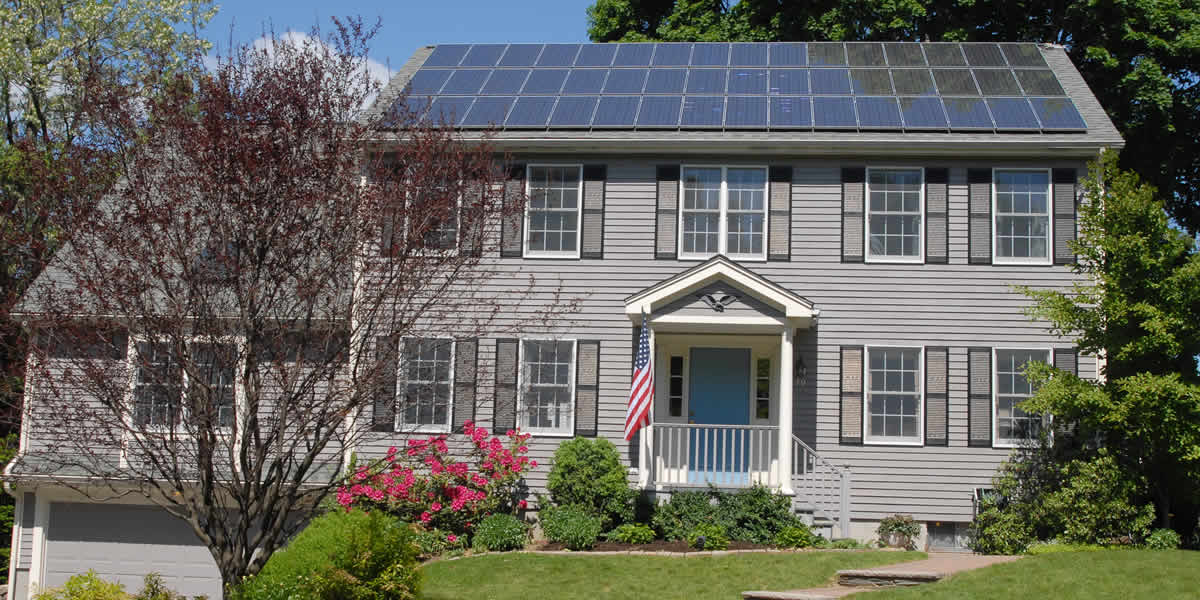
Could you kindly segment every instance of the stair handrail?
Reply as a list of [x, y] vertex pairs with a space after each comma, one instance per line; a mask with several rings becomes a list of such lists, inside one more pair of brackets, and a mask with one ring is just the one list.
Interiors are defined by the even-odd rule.
[[[851, 473], [849, 467], [839, 467], [818, 454], [807, 444], [793, 433], [792, 436], [793, 444], [791, 476], [795, 493], [799, 495], [803, 492], [812, 505], [814, 512], [830, 520], [838, 523], [842, 537], [850, 537], [849, 500]], [[805, 475], [822, 470], [829, 472], [836, 478], [838, 502], [829, 501], [809, 490], [812, 486], [798, 484], [810, 483]], [[826, 489], [825, 497], [835, 495], [833, 490]], [[834, 481], [829, 481], [829, 487], [833, 486]]]

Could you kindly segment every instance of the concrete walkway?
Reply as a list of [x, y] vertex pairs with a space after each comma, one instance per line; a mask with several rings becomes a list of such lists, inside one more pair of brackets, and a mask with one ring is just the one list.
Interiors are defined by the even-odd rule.
[[916, 585], [936, 582], [955, 573], [1018, 560], [1020, 556], [990, 556], [960, 553], [929, 553], [927, 559], [868, 569], [843, 570], [838, 572], [838, 584], [825, 587], [783, 591], [748, 591], [743, 593], [743, 598], [761, 600], [820, 600], [840, 598], [857, 593], [897, 586]]

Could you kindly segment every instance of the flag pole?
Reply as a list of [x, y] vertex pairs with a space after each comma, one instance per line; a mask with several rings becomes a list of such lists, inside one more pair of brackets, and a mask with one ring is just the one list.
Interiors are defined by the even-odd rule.
[[[644, 489], [649, 487], [654, 467], [651, 463], [654, 459], [652, 455], [653, 441], [653, 416], [655, 409], [655, 399], [651, 395], [650, 402], [650, 407], [646, 415], [646, 423], [642, 430], [641, 442], [639, 446], [639, 458], [641, 487]], [[657, 369], [655, 332], [650, 326], [643, 308], [642, 313], [643, 327], [647, 328], [649, 333], [650, 363], [652, 369]]]

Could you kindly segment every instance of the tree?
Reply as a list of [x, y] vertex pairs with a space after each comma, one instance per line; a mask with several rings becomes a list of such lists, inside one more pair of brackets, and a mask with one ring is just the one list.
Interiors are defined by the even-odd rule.
[[1075, 1], [1067, 2], [948, 0], [929, 2], [887, 0], [796, 2], [773, 0], [744, 0], [734, 3], [723, 0], [598, 0], [588, 8], [589, 36], [593, 41], [818, 41], [822, 40], [1031, 41], [1062, 44], [1128, 143], [1120, 166], [1137, 172], [1164, 195], [1172, 218], [1193, 233], [1200, 229], [1200, 48], [1200, 2], [1193, 0], [1114, 2]]
[[256, 573], [340, 481], [349, 449], [367, 433], [362, 423], [380, 399], [390, 405], [396, 392], [395, 339], [408, 337], [472, 339], [542, 322], [572, 304], [541, 303], [513, 314], [534, 287], [490, 262], [502, 218], [524, 208], [518, 195], [504, 196], [502, 161], [487, 139], [467, 144], [448, 126], [426, 123], [403, 107], [365, 114], [360, 106], [377, 88], [365, 71], [367, 44], [376, 31], [355, 20], [342, 24], [322, 42], [318, 32], [301, 44], [273, 38], [263, 49], [238, 48], [209, 75], [173, 78], [160, 95], [145, 99], [135, 88], [93, 89], [92, 122], [112, 144], [121, 179], [101, 198], [87, 199], [98, 207], [72, 216], [67, 243], [19, 307], [38, 337], [31, 360], [35, 397], [25, 419], [36, 447], [21, 458], [23, 475], [34, 471], [97, 499], [107, 494], [141, 494], [186, 522], [210, 550], [227, 586]]
[[1035, 303], [1030, 315], [1050, 322], [1056, 333], [1076, 339], [1081, 352], [1105, 357], [1104, 379], [1092, 382], [1042, 366], [1031, 375], [1045, 383], [1023, 409], [1047, 414], [1078, 427], [1074, 440], [1098, 439], [1131, 478], [1145, 476], [1162, 527], [1174, 526], [1186, 536], [1196, 527], [1200, 504], [1200, 381], [1196, 358], [1200, 353], [1200, 256], [1191, 237], [1172, 227], [1153, 187], [1142, 183], [1135, 174], [1119, 170], [1115, 158], [1107, 155], [1099, 166], [1098, 177], [1085, 183], [1088, 200], [1080, 209], [1081, 236], [1076, 246], [1078, 261], [1074, 272], [1084, 276], [1071, 292], [1025, 289]]

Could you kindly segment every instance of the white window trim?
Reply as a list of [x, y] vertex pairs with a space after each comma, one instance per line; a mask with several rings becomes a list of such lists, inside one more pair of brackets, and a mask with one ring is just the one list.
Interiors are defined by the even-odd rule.
[[[1054, 214], [1053, 181], [1051, 169], [1034, 167], [994, 167], [991, 173], [991, 234], [992, 260], [993, 264], [1006, 265], [1052, 265], [1054, 258]], [[1048, 218], [1047, 231], [1047, 257], [1040, 258], [1000, 257], [998, 253], [998, 232], [997, 223], [999, 215], [997, 211], [997, 180], [996, 176], [998, 172], [1013, 172], [1016, 171], [1030, 171], [1047, 173], [1047, 214]]]
[[[137, 348], [138, 343], [155, 343], [155, 339], [142, 335], [130, 335], [127, 344], [127, 382], [125, 394], [125, 403], [127, 410], [125, 421], [127, 431], [132, 432], [140, 430], [150, 434], [160, 434], [173, 433], [179, 437], [190, 437], [183, 424], [188, 417], [185, 398], [180, 396], [180, 425], [164, 426], [152, 425], [138, 426], [134, 421], [137, 372], [139, 368]], [[245, 384], [240, 369], [234, 368], [234, 425], [230, 427], [215, 427], [214, 431], [221, 435], [236, 435], [241, 427], [242, 415], [245, 405]], [[245, 338], [240, 336], [223, 336], [212, 338], [201, 336], [186, 336], [185, 341], [186, 346], [196, 343], [235, 344], [240, 357], [244, 352]], [[188, 376], [186, 371], [181, 371], [182, 383], [182, 394], [186, 395], [188, 386]]]
[[[746, 165], [694, 164], [685, 164], [680, 166], [680, 173], [677, 196], [677, 256], [682, 260], [706, 260], [717, 255], [722, 255], [734, 260], [750, 262], [766, 262], [769, 254], [770, 228], [770, 187], [769, 166], [753, 164]], [[739, 253], [731, 254], [727, 252], [728, 241], [727, 237], [728, 195], [728, 181], [727, 172], [729, 168], [738, 169], [758, 169], [764, 172], [763, 249], [761, 255]], [[687, 169], [714, 169], [721, 168], [721, 181], [719, 197], [719, 218], [718, 251], [713, 253], [689, 253], [684, 251], [683, 235], [685, 182], [684, 173]]]
[[[925, 408], [926, 400], [925, 377], [925, 345], [888, 345], [881, 344], [877, 345], [864, 345], [862, 382], [863, 388], [862, 425], [863, 445], [910, 446], [919, 447], [925, 445]], [[918, 436], [914, 438], [874, 436], [869, 436], [870, 398], [870, 350], [918, 350], [917, 364], [918, 368], [917, 382], [920, 390], [917, 397], [918, 409], [917, 417], [918, 429]]]
[[[516, 396], [517, 426], [525, 433], [530, 433], [537, 437], [575, 437], [576, 395], [576, 378], [578, 367], [578, 340], [571, 338], [530, 337], [518, 339], [518, 351], [517, 362], [518, 366]], [[522, 426], [522, 416], [526, 410], [523, 402], [525, 387], [525, 342], [571, 342], [571, 367], [569, 371], [568, 386], [570, 395], [569, 422], [565, 431], [555, 429], [526, 427]]]
[[[526, 165], [525, 180], [525, 192], [526, 204], [523, 217], [523, 257], [538, 258], [579, 259], [581, 255], [583, 205], [584, 201], [583, 188], [583, 165], [579, 163], [535, 163]], [[576, 242], [574, 251], [558, 251], [530, 250], [530, 230], [529, 225], [531, 208], [528, 200], [531, 196], [531, 181], [530, 172], [536, 168], [576, 168], [578, 172], [578, 190], [576, 211]]]
[[[411, 336], [399, 338], [397, 352], [398, 359], [397, 363], [396, 386], [393, 392], [393, 431], [400, 433], [450, 433], [454, 423], [455, 367], [457, 348], [457, 342], [454, 338], [438, 337], [424, 338]], [[405, 342], [411, 340], [446, 340], [450, 341], [449, 376], [449, 395], [447, 411], [447, 421], [446, 425], [430, 424], [409, 424], [403, 422], [403, 411], [399, 401], [401, 397], [401, 386], [407, 386], [409, 380], [404, 376], [406, 369], [406, 357], [404, 347]]]
[[994, 448], [1012, 449], [1025, 447], [1036, 444], [1037, 440], [1021, 438], [1000, 438], [998, 434], [998, 384], [999, 376], [998, 353], [1002, 351], [1046, 352], [1047, 363], [1053, 365], [1053, 348], [1042, 346], [1003, 346], [993, 348], [991, 360], [992, 367], [991, 380], [992, 397], [991, 404], [991, 424], [992, 444]]
[[[902, 166], [885, 166], [874, 166], [866, 169], [863, 218], [864, 222], [863, 255], [866, 263], [922, 264], [925, 262], [926, 230], [926, 184], [924, 167]], [[871, 216], [870, 203], [871, 196], [870, 175], [873, 170], [880, 171], [917, 171], [920, 177], [919, 186], [919, 206], [920, 222], [918, 246], [918, 254], [914, 256], [892, 256], [882, 255], [876, 256], [871, 253], [871, 245], [870, 220]]]

